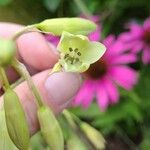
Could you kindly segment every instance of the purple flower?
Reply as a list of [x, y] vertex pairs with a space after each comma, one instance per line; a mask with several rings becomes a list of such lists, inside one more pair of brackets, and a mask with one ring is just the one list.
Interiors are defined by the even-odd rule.
[[131, 90], [134, 85], [136, 84], [137, 80], [137, 72], [130, 67], [126, 65], [129, 63], [132, 63], [136, 61], [137, 61], [137, 59], [136, 54], [132, 53], [130, 53], [124, 48], [124, 44], [119, 40], [116, 40], [114, 36], [110, 34], [103, 42], [103, 43], [107, 48], [106, 52], [102, 58], [100, 60], [93, 64], [91, 66], [85, 74], [85, 79], [82, 86], [73, 103], [75, 106], [80, 105], [81, 105], [85, 108], [86, 108], [90, 105], [93, 100], [95, 97], [99, 106], [103, 111], [111, 104], [117, 103], [119, 99], [119, 92], [117, 86], [118, 85], [122, 87], [127, 90]]
[[144, 64], [149, 64], [150, 62], [150, 17], [147, 19], [146, 19], [143, 25], [144, 26], [137, 24], [139, 23], [133, 22], [129, 23], [127, 27], [129, 28], [129, 31], [121, 34], [119, 37], [119, 39], [123, 41], [125, 44], [126, 48], [131, 49], [132, 52], [137, 53], [142, 50], [143, 52], [142, 56], [142, 60]]

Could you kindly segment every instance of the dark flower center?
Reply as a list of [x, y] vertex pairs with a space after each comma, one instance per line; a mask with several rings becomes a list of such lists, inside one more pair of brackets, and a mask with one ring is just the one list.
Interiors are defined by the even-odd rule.
[[87, 76], [88, 77], [96, 80], [103, 76], [107, 71], [107, 66], [105, 61], [101, 58], [101, 59], [96, 62], [93, 64], [91, 64], [89, 69], [85, 72]]
[[143, 35], [144, 41], [148, 44], [150, 44], [150, 30], [146, 31], [145, 30], [144, 37]]

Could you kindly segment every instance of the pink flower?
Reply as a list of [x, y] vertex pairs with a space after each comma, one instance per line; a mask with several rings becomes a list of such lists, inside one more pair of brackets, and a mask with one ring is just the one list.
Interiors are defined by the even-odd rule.
[[88, 71], [85, 74], [85, 81], [84, 81], [82, 86], [73, 103], [75, 106], [80, 105], [81, 105], [85, 108], [87, 108], [92, 102], [95, 97], [100, 108], [104, 111], [109, 105], [110, 104], [114, 104], [118, 102], [119, 98], [119, 92], [117, 86], [118, 85], [122, 87], [127, 90], [131, 90], [137, 81], [137, 72], [130, 67], [126, 65], [129, 63], [133, 63], [133, 62], [137, 61], [137, 59], [136, 54], [132, 53], [130, 53], [124, 48], [124, 44], [120, 41], [115, 39], [114, 35], [109, 35], [103, 42], [103, 43], [107, 48], [106, 52], [102, 58], [98, 61], [96, 63], [92, 64]]
[[149, 64], [150, 62], [150, 17], [147, 19], [146, 19], [143, 25], [144, 26], [137, 24], [139, 23], [133, 22], [128, 24], [129, 32], [122, 33], [119, 38], [121, 40], [125, 43], [126, 47], [126, 48], [131, 49], [132, 52], [136, 53], [142, 50], [143, 52], [142, 56], [142, 60], [144, 64]]
[[60, 38], [60, 37], [52, 35], [53, 34], [46, 34], [45, 36], [46, 40], [47, 40], [56, 46], [58, 45]]

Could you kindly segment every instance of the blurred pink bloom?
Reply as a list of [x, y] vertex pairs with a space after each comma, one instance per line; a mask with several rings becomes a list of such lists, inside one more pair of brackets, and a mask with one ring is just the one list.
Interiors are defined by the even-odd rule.
[[57, 46], [60, 39], [60, 37], [52, 35], [53, 34], [46, 34], [45, 36], [46, 40], [47, 40], [56, 46]]
[[123, 41], [125, 44], [126, 48], [133, 50], [132, 51], [132, 52], [136, 53], [142, 50], [143, 50], [142, 59], [143, 63], [145, 64], [149, 64], [150, 62], [150, 17], [147, 19], [146, 19], [143, 25], [144, 26], [137, 24], [139, 23], [133, 22], [132, 22], [128, 24], [128, 28], [131, 29], [127, 32], [123, 33], [119, 36], [119, 39]]
[[132, 53], [130, 53], [124, 48], [124, 44], [120, 41], [115, 39], [114, 35], [109, 35], [103, 42], [103, 43], [107, 48], [106, 52], [102, 58], [98, 61], [96, 63], [92, 64], [88, 71], [85, 74], [85, 80], [73, 103], [73, 105], [78, 106], [76, 105], [81, 105], [85, 108], [87, 108], [92, 102], [95, 97], [99, 106], [103, 112], [107, 108], [109, 104], [114, 104], [118, 102], [119, 98], [119, 92], [117, 86], [118, 85], [122, 87], [127, 90], [131, 90], [134, 85], [136, 84], [137, 80], [137, 72], [130, 67], [126, 65], [129, 63], [133, 63], [138, 60], [137, 59], [136, 54]]

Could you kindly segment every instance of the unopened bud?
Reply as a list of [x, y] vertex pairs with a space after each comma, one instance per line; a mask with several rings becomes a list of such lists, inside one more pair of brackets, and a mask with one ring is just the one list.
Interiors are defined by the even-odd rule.
[[9, 89], [5, 92], [4, 97], [4, 105], [6, 121], [7, 129], [10, 137], [13, 142], [19, 150], [28, 150], [29, 140], [29, 130], [27, 121], [25, 115], [24, 111], [17, 95], [13, 90]]
[[84, 122], [81, 122], [80, 127], [89, 140], [97, 150], [103, 150], [105, 147], [105, 141], [103, 137], [99, 131], [98, 131], [94, 128], [88, 124]]
[[84, 142], [83, 144], [83, 141], [76, 135], [72, 133], [69, 137], [66, 143], [67, 143], [67, 150], [88, 150], [88, 148]]
[[1, 39], [0, 37], [0, 66], [6, 66], [10, 64], [15, 54], [16, 48], [15, 43], [11, 40]]
[[35, 24], [35, 27], [44, 32], [48, 32], [58, 36], [60, 36], [64, 30], [65, 31], [73, 34], [79, 34], [88, 35], [88, 34], [96, 29], [96, 26], [94, 22], [93, 24], [93, 22], [86, 19], [80, 18], [58, 18], [54, 19], [48, 19], [38, 24]]
[[43, 107], [39, 108], [38, 113], [38, 117], [39, 121], [42, 134], [44, 138], [44, 139], [48, 145], [51, 150], [64, 150], [64, 141], [61, 129], [58, 122], [53, 113], [50, 109], [51, 108], [49, 108], [45, 106], [41, 106]]

